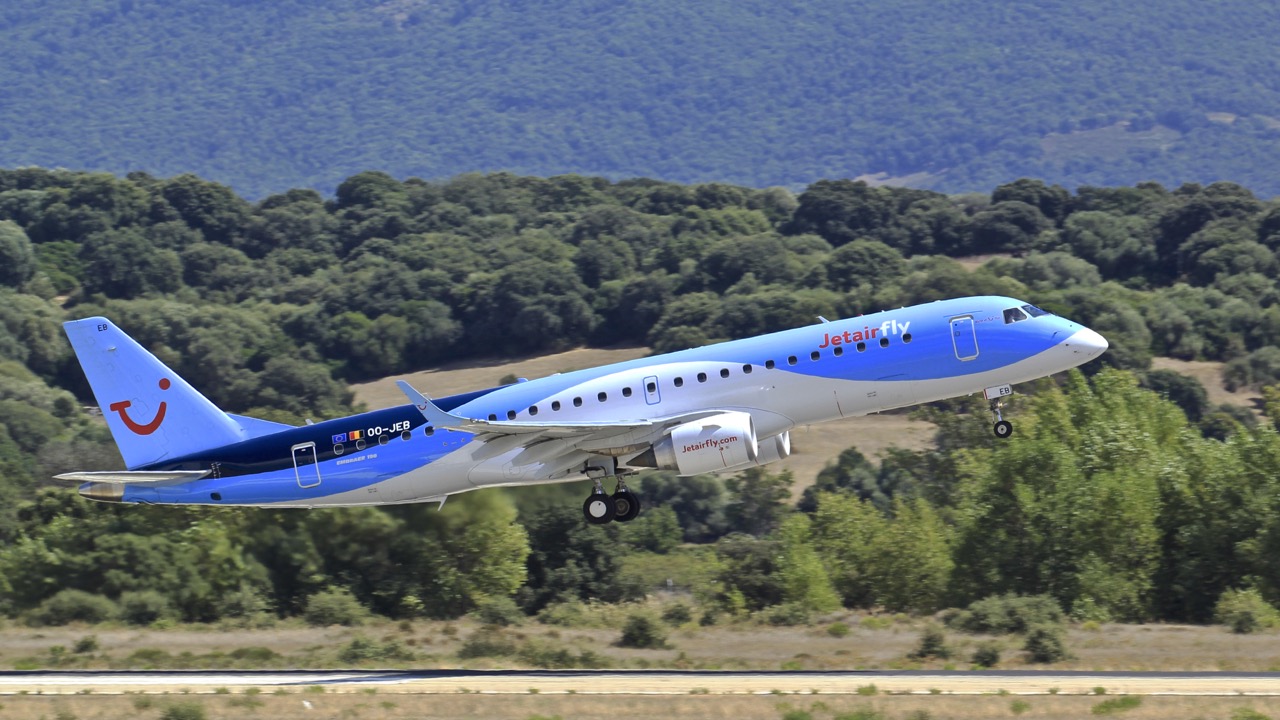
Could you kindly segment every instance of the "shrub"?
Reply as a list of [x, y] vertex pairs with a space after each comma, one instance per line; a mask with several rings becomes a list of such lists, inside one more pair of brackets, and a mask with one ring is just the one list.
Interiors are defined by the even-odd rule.
[[197, 702], [183, 702], [181, 703], [176, 703], [164, 709], [160, 716], [161, 720], [206, 720], [206, 714], [203, 705]]
[[1240, 590], [1228, 590], [1222, 594], [1215, 607], [1214, 615], [1215, 621], [1230, 628], [1233, 633], [1247, 634], [1280, 625], [1280, 613], [1263, 599], [1260, 593], [1255, 588]]
[[118, 608], [111, 600], [105, 597], [73, 589], [64, 589], [43, 602], [29, 615], [29, 623], [37, 625], [63, 625], [77, 621], [92, 623], [103, 622], [116, 616]]
[[1103, 701], [1092, 706], [1090, 712], [1094, 715], [1107, 715], [1136, 708], [1142, 704], [1142, 697], [1130, 695], [1128, 696], [1120, 696]]
[[978, 644], [971, 658], [971, 662], [975, 665], [984, 668], [992, 668], [997, 666], [1001, 659], [1001, 652], [1000, 645], [993, 641], [989, 641]]
[[811, 619], [810, 609], [801, 603], [782, 603], [762, 611], [763, 618], [768, 624], [776, 626], [799, 626], [809, 624]]
[[1070, 655], [1066, 649], [1061, 626], [1045, 625], [1039, 625], [1033, 627], [1028, 631], [1025, 644], [1023, 649], [1028, 653], [1029, 661], [1037, 663], [1051, 663], [1069, 659]]
[[563, 627], [581, 627], [590, 624], [590, 620], [586, 605], [579, 601], [568, 601], [549, 604], [536, 615], [539, 623]]
[[307, 623], [314, 626], [323, 626], [336, 625], [353, 626], [361, 624], [368, 616], [368, 612], [348, 590], [341, 588], [324, 590], [311, 596], [308, 600], [303, 616]]
[[928, 624], [921, 635], [919, 646], [908, 655], [909, 659], [917, 660], [930, 659], [928, 658], [946, 659], [951, 657], [952, 651], [945, 643], [945, 635], [940, 627], [934, 624]]
[[662, 649], [667, 647], [666, 636], [659, 621], [648, 612], [635, 612], [628, 617], [617, 645], [624, 647], [648, 649]]
[[508, 597], [488, 597], [478, 602], [473, 614], [479, 621], [485, 625], [503, 627], [518, 625], [522, 623], [525, 617], [523, 613], [512, 599]]
[[97, 651], [100, 647], [97, 637], [93, 635], [89, 635], [78, 639], [73, 647], [73, 653], [80, 654], [89, 653]]
[[168, 597], [162, 593], [153, 590], [123, 592], [118, 600], [120, 620], [132, 625], [145, 626], [150, 625], [159, 620], [176, 618], [176, 612]]
[[989, 597], [972, 603], [967, 609], [950, 615], [947, 620], [948, 626], [969, 633], [1017, 634], [1026, 633], [1032, 626], [1061, 625], [1064, 621], [1064, 614], [1057, 602], [1049, 595], [1026, 596], [1005, 595]]
[[249, 666], [260, 665], [272, 662], [281, 658], [282, 656], [269, 648], [258, 646], [249, 646], [234, 649], [228, 654], [232, 659], [244, 661]]
[[662, 617], [663, 621], [674, 626], [678, 626], [692, 621], [692, 612], [690, 608], [683, 603], [676, 603], [667, 607], [663, 610]]
[[881, 712], [869, 707], [867, 708], [861, 708], [845, 714], [836, 715], [832, 720], [884, 720], [885, 715]]
[[392, 640], [382, 643], [363, 637], [357, 636], [341, 650], [338, 657], [343, 662], [352, 664], [369, 661], [406, 661], [414, 659], [414, 654], [397, 640]]
[[1030, 704], [1024, 700], [1018, 699], [1011, 702], [1010, 711], [1015, 715], [1021, 715], [1030, 709]]
[[829, 625], [826, 630], [827, 634], [836, 638], [843, 638], [849, 635], [851, 631], [850, 627], [845, 622], [836, 622]]

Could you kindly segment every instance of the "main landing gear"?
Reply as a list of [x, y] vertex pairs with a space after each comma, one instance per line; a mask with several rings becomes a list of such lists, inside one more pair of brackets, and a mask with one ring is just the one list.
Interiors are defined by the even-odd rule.
[[629, 522], [638, 516], [641, 506], [638, 496], [627, 487], [622, 476], [617, 476], [617, 488], [612, 495], [607, 494], [600, 478], [593, 478], [594, 488], [592, 494], [584, 501], [583, 508], [584, 516], [588, 523], [602, 525], [612, 521]]
[[990, 401], [990, 409], [995, 414], [996, 421], [993, 427], [994, 432], [997, 437], [1003, 439], [1010, 437], [1013, 432], [1013, 425], [1008, 421], [1003, 420], [1001, 411], [1003, 403], [1001, 399], [993, 397]]

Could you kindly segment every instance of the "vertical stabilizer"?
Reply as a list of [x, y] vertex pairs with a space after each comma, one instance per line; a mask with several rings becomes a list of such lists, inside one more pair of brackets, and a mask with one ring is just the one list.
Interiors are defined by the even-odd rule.
[[128, 468], [132, 469], [241, 441], [249, 437], [238, 424], [153, 355], [105, 318], [94, 317], [65, 323], [64, 328]]

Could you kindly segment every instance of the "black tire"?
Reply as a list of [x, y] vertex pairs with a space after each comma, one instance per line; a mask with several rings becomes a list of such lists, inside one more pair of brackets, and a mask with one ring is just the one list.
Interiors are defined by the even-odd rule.
[[615, 504], [610, 496], [602, 493], [593, 493], [583, 503], [583, 513], [586, 521], [591, 524], [601, 525], [609, 523], [615, 519]]
[[1011, 422], [1002, 420], [994, 424], [994, 432], [997, 437], [1002, 439], [1010, 437], [1013, 432], [1013, 427]]
[[614, 519], [618, 522], [628, 522], [634, 519], [639, 515], [641, 508], [639, 497], [629, 490], [619, 490], [613, 494], [612, 498], [615, 514]]

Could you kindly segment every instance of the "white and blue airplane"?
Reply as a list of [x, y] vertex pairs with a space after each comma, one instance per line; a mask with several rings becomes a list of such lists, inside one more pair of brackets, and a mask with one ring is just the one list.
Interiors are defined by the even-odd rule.
[[[76, 472], [57, 477], [82, 482], [79, 492], [86, 498], [106, 502], [312, 508], [444, 501], [449, 495], [489, 487], [594, 480], [594, 488], [582, 507], [588, 522], [629, 521], [637, 516], [641, 503], [624, 479], [644, 469], [672, 469], [682, 476], [735, 472], [787, 458], [792, 428], [981, 392], [990, 400], [996, 436], [1009, 437], [1013, 426], [1001, 417], [1001, 401], [1012, 393], [1011, 386], [1079, 366], [1105, 352], [1109, 343], [1095, 331], [1014, 298], [989, 296], [946, 300], [820, 324], [431, 400], [400, 380], [408, 404], [297, 427], [225, 413], [109, 320], [95, 317], [64, 323], [67, 334], [129, 470]], [[616, 490], [610, 495], [601, 480], [616, 477]]]

